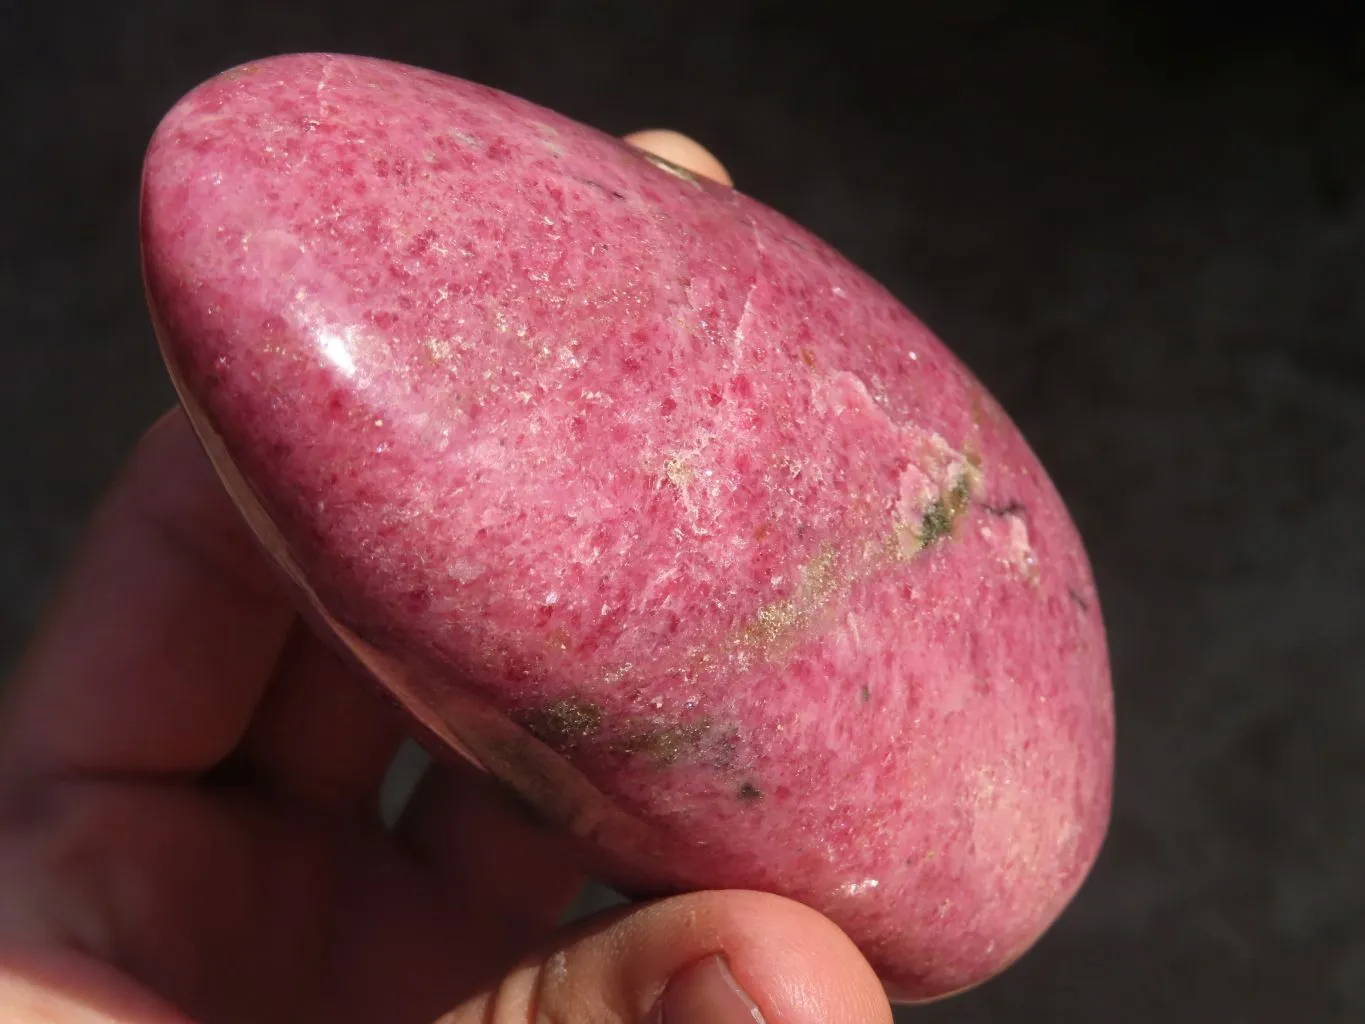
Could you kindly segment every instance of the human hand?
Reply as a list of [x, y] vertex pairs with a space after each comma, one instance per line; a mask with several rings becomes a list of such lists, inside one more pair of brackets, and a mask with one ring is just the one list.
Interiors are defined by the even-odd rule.
[[[403, 719], [299, 622], [178, 412], [148, 432], [101, 506], [65, 583], [0, 703], [0, 1019], [13, 1023], [117, 1021], [132, 1024], [353, 1022], [479, 1024], [538, 1021], [885, 1022], [891, 1018], [880, 984], [847, 938], [816, 912], [774, 896], [742, 892], [702, 892], [617, 910], [567, 930], [554, 926], [581, 881], [561, 841], [532, 823], [473, 768], [443, 763], [427, 776], [392, 830], [379, 820], [379, 789], [404, 731]], [[679, 136], [647, 132], [631, 140], [699, 173], [729, 181], [712, 156]]]

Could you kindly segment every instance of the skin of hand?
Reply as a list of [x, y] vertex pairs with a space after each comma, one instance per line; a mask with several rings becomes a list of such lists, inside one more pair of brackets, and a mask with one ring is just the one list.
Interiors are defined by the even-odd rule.
[[[528, 1024], [533, 1021], [818, 1024], [885, 1024], [892, 1019], [881, 985], [847, 937], [820, 914], [774, 895], [740, 891], [701, 892], [618, 909], [566, 929], [555, 925], [582, 881], [559, 837], [541, 829], [476, 770], [444, 760], [429, 772], [392, 829], [380, 821], [378, 791], [406, 727], [398, 713], [301, 623], [179, 413], [170, 413], [148, 432], [101, 503], [66, 578], [0, 702], [0, 1019], [15, 1024], [285, 1024]], [[725, 169], [697, 143], [669, 132], [643, 132], [626, 141], [729, 184]]]

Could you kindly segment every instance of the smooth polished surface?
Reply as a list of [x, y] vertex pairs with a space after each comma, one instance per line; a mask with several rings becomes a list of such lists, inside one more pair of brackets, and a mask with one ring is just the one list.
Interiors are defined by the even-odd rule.
[[410, 707], [594, 846], [605, 874], [637, 892], [736, 886], [783, 892], [827, 912], [853, 936], [897, 994], [922, 999], [970, 986], [1006, 966], [1053, 921], [1093, 863], [1108, 819], [1113, 732], [1103, 627], [1085, 553], [1057, 494], [1017, 431], [974, 378], [886, 292], [800, 228], [737, 193], [651, 161], [605, 136], [495, 91], [409, 68], [352, 58], [301, 55], [237, 68], [194, 91], [164, 121], [147, 155], [143, 198], [145, 271], [155, 322], [183, 396], [263, 534]]

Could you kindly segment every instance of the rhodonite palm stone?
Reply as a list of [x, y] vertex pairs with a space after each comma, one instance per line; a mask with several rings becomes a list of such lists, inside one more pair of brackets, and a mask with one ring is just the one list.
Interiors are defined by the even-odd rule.
[[579, 841], [593, 870], [628, 893], [648, 895], [702, 888], [758, 888], [795, 898], [827, 914], [855, 940], [897, 999], [922, 1000], [967, 988], [1004, 969], [1055, 920], [1095, 861], [1108, 822], [1113, 752], [1112, 698], [1101, 611], [1083, 545], [1052, 483], [1015, 426], [963, 365], [889, 293], [822, 242], [760, 203], [523, 100], [436, 73], [354, 56], [294, 55], [239, 67], [199, 86], [168, 113], [147, 151], [142, 199], [143, 266], [153, 322], [185, 408], [242, 510], [305, 600], [428, 731], [481, 764]]

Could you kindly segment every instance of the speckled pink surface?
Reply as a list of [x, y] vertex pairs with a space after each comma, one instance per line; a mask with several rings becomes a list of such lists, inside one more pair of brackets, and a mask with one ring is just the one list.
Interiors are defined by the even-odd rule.
[[385, 62], [307, 54], [245, 65], [200, 86], [167, 115], [148, 150], [143, 193], [144, 266], [152, 312], [172, 374], [210, 449], [265, 540], [417, 717], [517, 787], [548, 816], [580, 835], [604, 875], [636, 893], [733, 886], [781, 892], [824, 911], [853, 936], [897, 998], [933, 998], [981, 982], [1021, 954], [1061, 912], [1097, 855], [1108, 819], [1113, 751], [1112, 703], [1101, 614], [1086, 556], [1058, 495], [1014, 426], [965, 369], [889, 294], [811, 235], [743, 195], [655, 163], [599, 133], [491, 89]]

